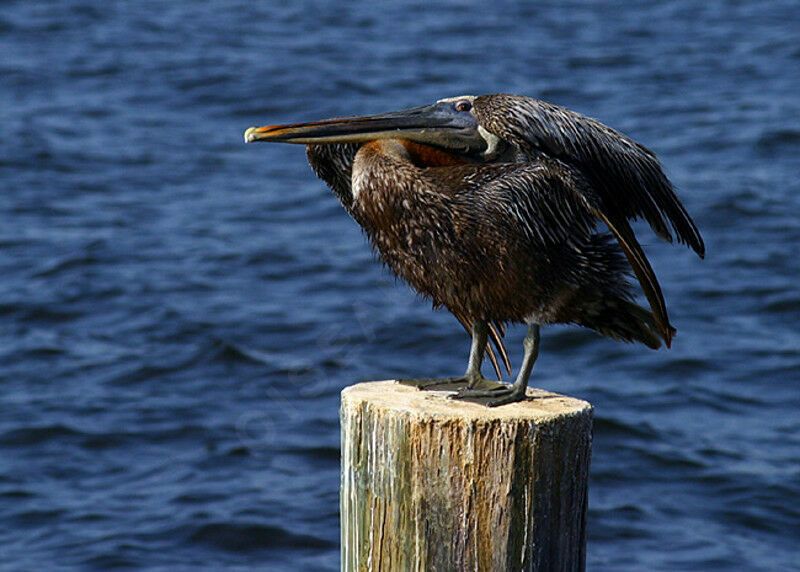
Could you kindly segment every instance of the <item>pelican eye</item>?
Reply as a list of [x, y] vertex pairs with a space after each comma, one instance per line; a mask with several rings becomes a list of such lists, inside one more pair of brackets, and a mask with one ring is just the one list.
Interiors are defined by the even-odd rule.
[[470, 101], [466, 100], [461, 100], [455, 103], [455, 110], [461, 112], [466, 112], [472, 110], [472, 105]]

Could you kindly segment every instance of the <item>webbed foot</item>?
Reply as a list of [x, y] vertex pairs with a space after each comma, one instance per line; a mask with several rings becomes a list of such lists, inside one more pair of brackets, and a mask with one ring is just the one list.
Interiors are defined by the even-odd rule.
[[443, 390], [459, 390], [463, 391], [476, 390], [498, 390], [506, 387], [504, 384], [490, 380], [479, 374], [467, 374], [462, 376], [445, 378], [409, 379], [404, 379], [398, 380], [399, 383], [416, 387], [422, 390], [440, 389]]
[[487, 390], [469, 387], [460, 391], [451, 397], [455, 399], [495, 398], [485, 403], [488, 407], [493, 407], [526, 400], [526, 390], [530, 374], [534, 363], [538, 355], [540, 337], [538, 324], [530, 324], [524, 343], [525, 353], [522, 366], [513, 386], [502, 385], [499, 389]]
[[456, 376], [458, 377], [436, 378], [408, 379], [397, 379], [398, 383], [414, 387], [423, 390], [428, 390], [438, 387], [444, 390], [451, 389], [443, 386], [454, 385], [464, 386], [463, 385], [466, 381], [466, 376]]
[[494, 407], [506, 404], [526, 400], [525, 388], [518, 388], [514, 386], [500, 385], [502, 386], [492, 390], [479, 390], [466, 388], [449, 397], [452, 399], [467, 399], [498, 398], [484, 403], [489, 407]]

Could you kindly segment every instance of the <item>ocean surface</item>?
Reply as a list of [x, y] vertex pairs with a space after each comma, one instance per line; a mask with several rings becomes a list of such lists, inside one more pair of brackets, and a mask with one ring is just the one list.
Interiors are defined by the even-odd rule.
[[[646, 227], [638, 227], [679, 332], [670, 351], [618, 344], [577, 328], [546, 328], [532, 385], [587, 399], [596, 406], [587, 561], [591, 570], [800, 570], [800, 11], [795, 0], [739, 1], [460, 3], [20, 1], [0, 4], [0, 569], [337, 570], [338, 566], [339, 391], [355, 381], [458, 374], [464, 369], [470, 340], [449, 313], [435, 312], [377, 264], [358, 227], [310, 170], [300, 146], [243, 145], [242, 132], [249, 126], [403, 109], [453, 95], [504, 92], [535, 96], [597, 118], [655, 149], [707, 241], [705, 262], [684, 248], [659, 242]], [[514, 327], [506, 338], [515, 364], [521, 359], [522, 328]]]

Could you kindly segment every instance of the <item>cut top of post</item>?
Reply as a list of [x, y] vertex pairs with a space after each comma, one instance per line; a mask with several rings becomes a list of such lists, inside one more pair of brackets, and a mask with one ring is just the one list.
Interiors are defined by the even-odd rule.
[[580, 415], [593, 407], [587, 402], [582, 400], [535, 388], [528, 388], [527, 394], [531, 399], [525, 401], [503, 405], [498, 407], [488, 407], [481, 402], [449, 399], [453, 391], [433, 390], [423, 390], [393, 381], [378, 381], [361, 383], [345, 388], [342, 393], [342, 403], [354, 406], [361, 402], [367, 402], [372, 406], [385, 411], [393, 410], [408, 414], [434, 418], [457, 418], [469, 421], [478, 421], [527, 420], [537, 423], [547, 421], [558, 417]]

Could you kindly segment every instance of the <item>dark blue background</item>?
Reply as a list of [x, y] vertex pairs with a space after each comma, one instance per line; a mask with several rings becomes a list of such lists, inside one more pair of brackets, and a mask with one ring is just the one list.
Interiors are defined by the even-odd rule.
[[[434, 312], [376, 264], [358, 229], [305, 163], [302, 147], [242, 145], [247, 126], [385, 111], [465, 93], [509, 92], [536, 96], [598, 118], [655, 149], [708, 241], [707, 261], [656, 240], [646, 227], [639, 232], [661, 281], [678, 334], [671, 352], [617, 344], [576, 328], [547, 328], [532, 384], [587, 399], [596, 406], [588, 555], [590, 569], [784, 569], [800, 566], [800, 289], [800, 61], [798, 4], [792, 0], [553, 3], [398, 3], [96, 2], [3, 1], [0, 16], [0, 568], [13, 569], [141, 567], [335, 570], [338, 566], [338, 393], [356, 380], [456, 374], [464, 369], [469, 339], [450, 315]], [[515, 327], [506, 339], [518, 363], [522, 331]]]

